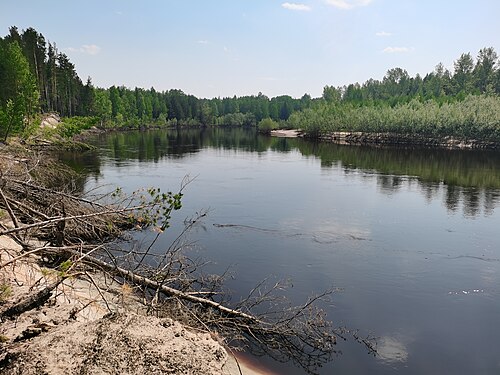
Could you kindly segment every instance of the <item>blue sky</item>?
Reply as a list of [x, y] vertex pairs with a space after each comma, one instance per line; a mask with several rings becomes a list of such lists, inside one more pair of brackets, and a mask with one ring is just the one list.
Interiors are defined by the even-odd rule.
[[370, 78], [382, 79], [388, 69], [400, 66], [412, 75], [429, 73], [440, 62], [450, 69], [461, 53], [469, 52], [475, 57], [480, 48], [492, 46], [500, 54], [500, 0], [305, 0], [301, 1], [249, 0], [87, 0], [83, 1], [57, 0], [0, 0], [0, 34], [6, 35], [10, 26], [15, 25], [22, 29], [33, 27], [70, 57], [82, 79], [91, 76], [95, 85], [102, 87], [117, 85], [148, 88], [153, 86], [158, 90], [177, 88], [200, 97], [230, 96], [263, 93], [270, 97], [285, 94], [300, 98], [305, 92], [315, 97], [320, 96], [325, 85], [337, 86], [357, 82], [361, 83]]

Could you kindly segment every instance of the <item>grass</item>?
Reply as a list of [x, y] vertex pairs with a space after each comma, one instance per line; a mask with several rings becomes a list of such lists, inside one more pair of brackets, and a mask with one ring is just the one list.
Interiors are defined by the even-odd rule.
[[2, 303], [6, 301], [12, 294], [12, 289], [10, 285], [3, 283], [1, 284], [0, 285], [0, 303]]

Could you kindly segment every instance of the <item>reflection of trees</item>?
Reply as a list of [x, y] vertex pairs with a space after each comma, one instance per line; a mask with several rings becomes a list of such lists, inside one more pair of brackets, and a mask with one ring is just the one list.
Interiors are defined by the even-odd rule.
[[439, 193], [440, 189], [440, 186], [436, 184], [427, 183], [423, 183], [422, 186], [422, 191], [425, 196], [427, 202], [430, 202], [436, 198]]
[[464, 215], [471, 217], [476, 217], [480, 210], [480, 196], [481, 192], [477, 189], [471, 188], [467, 188], [469, 189], [464, 189], [462, 193], [463, 195]]
[[[390, 194], [399, 190], [406, 184], [417, 182], [426, 199], [432, 200], [442, 191], [445, 205], [451, 212], [455, 212], [463, 204], [464, 214], [471, 216], [477, 215], [483, 204], [485, 214], [491, 214], [499, 201], [500, 179], [500, 153], [487, 151], [471, 151], [432, 149], [413, 149], [383, 148], [338, 145], [329, 143], [312, 142], [301, 139], [277, 138], [261, 136], [254, 129], [238, 128], [220, 128], [118, 132], [101, 135], [96, 141], [96, 145], [118, 164], [127, 159], [157, 162], [163, 158], [179, 158], [198, 152], [204, 148], [244, 150], [250, 152], [264, 152], [270, 149], [277, 152], [288, 152], [297, 148], [304, 156], [313, 156], [320, 159], [323, 168], [341, 167], [346, 174], [359, 170], [377, 173], [377, 183], [382, 192]], [[89, 169], [85, 173], [89, 175], [99, 176], [99, 159], [96, 152], [65, 156], [65, 160], [76, 169], [84, 165]]]
[[71, 190], [77, 193], [83, 193], [86, 183], [89, 178], [98, 178], [100, 174], [100, 159], [97, 151], [77, 152], [63, 151], [59, 153], [59, 160], [63, 162], [77, 172], [78, 176], [77, 178], [71, 177], [71, 180], [65, 181], [55, 181], [56, 185], [61, 186], [70, 184]]
[[[405, 182], [417, 181], [421, 190], [428, 201], [435, 199], [443, 186], [444, 190], [444, 202], [450, 211], [455, 212], [462, 201], [465, 216], [475, 216], [480, 212], [481, 200], [484, 207], [484, 214], [491, 214], [499, 201], [500, 177], [500, 153], [488, 151], [474, 151], [435, 149], [383, 148], [339, 145], [328, 143], [316, 143], [300, 140], [292, 140], [303, 155], [313, 155], [320, 158], [322, 167], [329, 168], [341, 164], [346, 174], [354, 170], [375, 171], [380, 174], [377, 177], [377, 184], [382, 192], [390, 194], [400, 189]], [[400, 177], [408, 176], [409, 180]]]
[[157, 162], [163, 158], [176, 158], [199, 152], [203, 148], [207, 147], [219, 149], [236, 149], [254, 152], [265, 152], [271, 145], [274, 139], [260, 136], [253, 129], [237, 128], [230, 129], [222, 128], [210, 128], [200, 129], [165, 130], [158, 130], [121, 132], [103, 135], [97, 140], [98, 146], [108, 151], [108, 156], [115, 160], [132, 159], [143, 161], [152, 161]]
[[461, 192], [461, 188], [453, 185], [446, 185], [445, 188], [445, 204], [448, 210], [454, 212], [457, 210], [460, 202]]
[[380, 189], [382, 192], [390, 194], [400, 189], [403, 185], [403, 179], [399, 176], [380, 174], [381, 175], [377, 175], [377, 184]]
[[490, 189], [470, 188], [466, 188], [448, 185], [445, 191], [445, 204], [449, 211], [456, 212], [462, 202], [464, 215], [470, 217], [476, 217], [480, 212], [482, 207], [484, 215], [487, 216], [492, 215], [496, 206], [500, 201], [500, 194], [498, 190]]
[[273, 141], [271, 147], [272, 151], [283, 152], [288, 152], [292, 151], [294, 147], [292, 146], [293, 141], [289, 138], [278, 138], [274, 137], [276, 138], [271, 138]]
[[484, 191], [484, 214], [488, 216], [492, 214], [496, 204], [500, 201], [500, 192], [498, 191], [488, 189]]
[[380, 173], [395, 175], [415, 176], [422, 181], [452, 185], [491, 188], [500, 189], [500, 153], [487, 151], [465, 151], [461, 150], [381, 148], [357, 146], [356, 147], [326, 143], [313, 143], [302, 140], [295, 140], [295, 144], [304, 155], [313, 155], [320, 158], [323, 167], [330, 167], [340, 160], [342, 165], [361, 170], [374, 170]]

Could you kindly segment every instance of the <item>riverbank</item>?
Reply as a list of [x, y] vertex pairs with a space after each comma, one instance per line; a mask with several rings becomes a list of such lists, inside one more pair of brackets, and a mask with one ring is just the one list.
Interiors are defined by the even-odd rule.
[[[308, 139], [347, 145], [401, 146], [406, 147], [422, 147], [456, 149], [473, 149], [496, 150], [500, 149], [500, 141], [483, 140], [471, 138], [448, 136], [438, 137], [426, 136], [418, 134], [408, 134], [392, 132], [343, 131], [333, 131], [311, 132], [300, 129], [278, 129], [276, 130], [271, 130], [269, 134], [274, 137], [285, 138], [295, 138], [300, 137]], [[90, 136], [110, 132], [137, 131], [137, 130], [144, 131], [165, 128], [157, 125], [143, 125], [138, 128], [132, 127], [125, 127], [99, 128], [94, 126], [84, 130], [72, 136], [71, 141], [63, 142], [59, 141], [55, 142], [55, 146], [65, 148], [73, 147], [82, 148], [86, 139]], [[168, 129], [184, 129], [187, 127], [171, 127]]]
[[[257, 375], [263, 373], [242, 359], [236, 359], [225, 347], [222, 340], [210, 333], [191, 328], [169, 318], [158, 318], [147, 315], [146, 308], [132, 288], [108, 279], [106, 275], [93, 270], [80, 269], [77, 275], [63, 280], [45, 303], [30, 308], [10, 319], [4, 314], [7, 309], [27, 297], [35, 295], [57, 280], [60, 270], [40, 266], [41, 257], [24, 253], [23, 248], [10, 237], [0, 235], [0, 311], [2, 315], [0, 326], [0, 369], [5, 375], [46, 373], [55, 374], [73, 374], [102, 372], [108, 374], [194, 374]], [[1, 224], [6, 228], [12, 225], [4, 220]], [[32, 246], [44, 246], [34, 240]]]
[[455, 149], [485, 149], [496, 150], [500, 149], [500, 143], [496, 142], [470, 139], [459, 139], [451, 137], [436, 138], [416, 135], [410, 135], [390, 133], [375, 133], [353, 132], [331, 132], [319, 136], [318, 139], [322, 141], [333, 142], [338, 144], [355, 145], [376, 145], [399, 146], [416, 146]]
[[275, 130], [271, 132], [271, 136], [285, 138], [295, 138], [299, 137], [333, 143], [347, 145], [363, 145], [386, 146], [400, 146], [411, 147], [411, 146], [424, 147], [454, 149], [469, 149], [500, 150], [500, 142], [486, 141], [471, 139], [461, 139], [450, 137], [437, 138], [414, 135], [410, 135], [391, 133], [344, 132], [329, 132], [315, 136], [303, 132], [299, 130]]
[[[32, 205], [34, 200], [55, 199], [55, 204], [70, 216], [84, 200], [77, 200], [65, 193], [60, 193], [40, 185], [40, 180], [52, 179], [52, 172], [64, 176], [65, 170], [47, 168], [51, 164], [45, 159], [30, 160], [30, 152], [15, 144], [15, 152], [6, 151], [5, 145], [0, 151], [1, 186], [0, 211], [0, 314], [0, 373], [5, 374], [73, 374], [102, 372], [109, 374], [239, 374], [252, 375], [261, 373], [227, 350], [224, 340], [209, 330], [178, 321], [158, 309], [151, 315], [151, 306], [141, 294], [144, 290], [130, 281], [85, 261], [102, 246], [87, 242], [80, 227], [89, 227], [83, 216], [73, 227], [71, 220], [60, 221], [65, 225], [43, 230], [54, 220], [57, 224], [58, 214]], [[45, 224], [21, 231], [16, 228], [34, 225], [40, 217]], [[96, 207], [100, 210], [105, 206], [89, 201], [86, 208]], [[77, 239], [78, 245], [70, 245], [73, 235], [79, 232]], [[105, 228], [94, 226], [92, 237]], [[36, 177], [37, 185], [31, 185], [30, 172]], [[32, 164], [42, 165], [43, 177]], [[104, 225], [110, 233], [114, 232], [109, 222]], [[19, 198], [12, 193], [22, 186]], [[58, 237], [57, 228], [65, 232], [62, 238]], [[85, 216], [96, 217], [95, 209], [91, 212]], [[66, 244], [53, 245], [59, 239]], [[74, 200], [71, 205], [62, 198]], [[51, 204], [41, 203], [46, 208]]]

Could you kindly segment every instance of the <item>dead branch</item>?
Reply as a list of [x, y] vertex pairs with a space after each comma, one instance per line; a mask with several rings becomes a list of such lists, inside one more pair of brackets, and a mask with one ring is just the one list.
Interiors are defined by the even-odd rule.
[[[18, 220], [14, 228], [1, 227], [0, 234], [14, 237], [19, 233], [25, 233], [57, 246], [44, 246], [34, 249], [24, 244], [26, 252], [0, 265], [0, 269], [27, 256], [36, 254], [57, 264], [68, 261], [69, 267], [62, 275], [68, 275], [78, 266], [108, 304], [91, 274], [99, 272], [109, 279], [133, 285], [135, 290], [140, 291], [150, 312], [183, 320], [198, 328], [220, 333], [230, 344], [240, 346], [243, 342], [254, 352], [268, 355], [280, 361], [293, 360], [309, 373], [331, 359], [337, 353], [335, 345], [338, 339], [350, 335], [374, 352], [369, 339], [364, 339], [344, 328], [334, 327], [317, 306], [334, 291], [333, 289], [312, 297], [300, 306], [293, 306], [280, 296], [287, 285], [281, 282], [271, 283], [266, 280], [260, 283], [240, 303], [230, 304], [223, 288], [224, 276], [203, 275], [203, 262], [187, 258], [183, 252], [189, 244], [184, 237], [207, 213], [203, 211], [185, 224], [185, 228], [164, 252], [158, 253], [154, 248], [157, 238], [168, 228], [172, 212], [181, 207], [182, 190], [189, 181], [183, 181], [179, 193], [163, 193], [158, 189], [145, 189], [125, 196], [117, 191], [99, 196], [99, 202], [85, 198], [74, 187], [75, 183], [71, 178], [59, 187], [50, 184], [63, 178], [54, 178], [58, 168], [50, 168], [46, 175], [41, 170], [47, 162], [38, 155], [23, 156], [23, 164], [7, 159], [10, 164], [0, 176], [0, 208], [5, 208], [11, 218]], [[158, 231], [152, 242], [140, 248], [123, 248], [115, 243], [124, 229], [128, 230], [134, 227], [141, 229], [153, 227]], [[0, 317], [13, 317], [48, 300], [52, 292], [65, 278], [61, 276], [57, 280], [38, 292], [1, 313]]]
[[105, 215], [124, 214], [128, 212], [132, 212], [141, 210], [150, 207], [146, 205], [141, 205], [127, 208], [113, 209], [74, 216], [66, 216], [58, 217], [43, 221], [38, 222], [31, 224], [25, 225], [15, 228], [0, 231], [0, 235], [5, 235], [15, 233], [34, 228], [45, 227], [49, 225], [67, 221], [71, 221], [80, 219], [84, 219], [96, 217], [101, 217]]
[[8, 200], [4, 194], [2, 189], [0, 187], [0, 195], [5, 205], [5, 208], [9, 214], [10, 217], [15, 228], [19, 228], [19, 224], [16, 216], [12, 210]]
[[13, 318], [21, 314], [26, 311], [30, 310], [43, 305], [51, 297], [53, 290], [57, 288], [64, 280], [64, 277], [59, 277], [57, 280], [51, 283], [39, 291], [33, 294], [31, 294], [14, 303], [11, 307], [0, 313], [0, 318]]
[[40, 217], [44, 219], [44, 220], [48, 220], [51, 218], [50, 217], [41, 212], [38, 211], [24, 203], [17, 201], [11, 198], [8, 198], [8, 201], [17, 206], [28, 211], [28, 212], [32, 214]]
[[38, 186], [25, 181], [21, 181], [16, 179], [11, 179], [11, 182], [21, 185], [34, 190], [39, 190], [47, 193], [65, 197], [71, 200], [82, 202], [95, 206], [103, 208], [105, 206], [97, 202], [85, 199], [81, 197], [78, 197], [74, 195], [65, 193], [57, 190], [47, 188], [43, 186]]
[[[157, 289], [169, 296], [176, 297], [191, 302], [203, 305], [217, 310], [224, 314], [253, 322], [260, 322], [257, 318], [251, 315], [235, 310], [226, 307], [214, 301], [183, 292], [178, 290], [161, 284], [144, 276], [135, 273], [131, 271], [106, 262], [91, 256], [85, 256], [84, 261], [98, 266], [108, 272], [118, 274], [123, 277], [145, 287], [153, 289]], [[70, 255], [78, 256], [79, 254], [73, 250], [69, 249], [65, 249]]]

